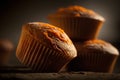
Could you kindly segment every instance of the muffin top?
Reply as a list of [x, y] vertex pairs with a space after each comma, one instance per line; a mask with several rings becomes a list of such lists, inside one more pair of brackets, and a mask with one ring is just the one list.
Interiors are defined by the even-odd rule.
[[112, 45], [109, 43], [102, 40], [90, 40], [86, 41], [82, 43], [75, 43], [76, 47], [79, 53], [79, 51], [97, 51], [104, 52], [104, 55], [107, 51], [107, 53], [112, 54], [119, 55], [119, 53], [117, 49]]
[[49, 24], [41, 22], [32, 22], [27, 24], [26, 23], [23, 27], [23, 30], [25, 30], [25, 32], [29, 34], [35, 39], [46, 46], [51, 47], [49, 48], [53, 48], [58, 51], [66, 53], [72, 53], [70, 54], [76, 56], [77, 52], [76, 54], [76, 50], [72, 42], [67, 35], [63, 30], [59, 28]]
[[104, 21], [105, 19], [101, 16], [93, 11], [89, 9], [87, 9], [83, 7], [75, 5], [76, 6], [71, 6], [64, 8], [59, 8], [56, 13], [52, 14], [49, 16], [47, 17], [54, 16], [67, 17], [83, 17], [96, 19]]

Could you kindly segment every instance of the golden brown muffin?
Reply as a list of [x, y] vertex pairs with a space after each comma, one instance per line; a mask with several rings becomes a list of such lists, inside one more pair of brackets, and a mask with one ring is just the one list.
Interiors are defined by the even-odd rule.
[[75, 57], [77, 56], [77, 53], [75, 48], [72, 42], [63, 30], [61, 29], [46, 23], [38, 22], [32, 22], [27, 24], [26, 24], [23, 26], [21, 35], [19, 43], [17, 48], [16, 55], [20, 62], [38, 72], [57, 72], [65, 65], [69, 62]]
[[79, 40], [85, 41], [83, 40], [95, 39], [97, 37], [100, 30], [102, 23], [103, 25], [104, 19], [104, 18], [98, 14], [93, 11], [80, 6], [70, 6], [66, 8], [61, 8], [57, 10], [58, 11], [52, 14], [48, 15], [48, 19], [50, 22], [50, 23], [63, 29], [68, 35], [71, 39], [81, 41]]
[[77, 42], [75, 43], [74, 43], [76, 48], [78, 52], [77, 56], [78, 54], [78, 56], [69, 63], [68, 66], [67, 65], [69, 71], [88, 71], [103, 72], [107, 72], [111, 73], [113, 70], [117, 59], [119, 54], [118, 50], [112, 45], [109, 43], [102, 40], [88, 40], [90, 41], [86, 41], [82, 43]]
[[9, 60], [11, 54], [13, 50], [13, 43], [10, 41], [6, 39], [0, 39], [0, 66], [3, 66], [7, 64]]

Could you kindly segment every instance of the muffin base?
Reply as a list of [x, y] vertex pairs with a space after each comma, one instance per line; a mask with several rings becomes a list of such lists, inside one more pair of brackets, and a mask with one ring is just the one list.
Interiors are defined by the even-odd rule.
[[116, 64], [117, 56], [109, 54], [110, 53], [107, 54], [106, 52], [106, 54], [98, 52], [88, 52], [90, 53], [86, 52], [88, 53], [79, 53], [78, 52], [79, 56], [72, 60], [67, 66], [68, 71], [86, 71], [101, 72], [105, 72], [112, 73], [114, 68], [115, 62]]
[[98, 35], [102, 25], [103, 21], [102, 21], [95, 19], [83, 17], [50, 17], [48, 18], [50, 22], [50, 23], [63, 29], [73, 41], [83, 41], [92, 39], [96, 39]]

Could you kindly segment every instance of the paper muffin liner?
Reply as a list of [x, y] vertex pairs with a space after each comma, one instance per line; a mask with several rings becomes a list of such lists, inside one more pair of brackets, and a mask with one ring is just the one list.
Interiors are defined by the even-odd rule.
[[78, 49], [77, 52], [78, 50], [78, 56], [69, 63], [67, 67], [68, 69], [68, 71], [87, 71], [102, 72], [107, 72], [112, 73], [114, 68], [115, 63], [117, 59], [117, 56], [110, 54], [105, 52], [105, 53], [99, 51], [91, 50], [81, 51], [81, 53]]
[[58, 52], [53, 49], [50, 48], [41, 43], [37, 40], [35, 39], [30, 35], [26, 33], [22, 33], [19, 44], [18, 45], [16, 53], [17, 58], [21, 61], [20, 62], [27, 66], [32, 68], [34, 70], [38, 72], [57, 72], [67, 63], [71, 60], [71, 57], [68, 56], [63, 54], [63, 53]]
[[78, 40], [88, 40], [97, 38], [98, 35], [102, 24], [104, 22], [96, 19], [95, 19], [83, 17], [48, 17], [48, 19], [50, 22], [52, 24], [63, 29], [68, 35], [71, 39]]

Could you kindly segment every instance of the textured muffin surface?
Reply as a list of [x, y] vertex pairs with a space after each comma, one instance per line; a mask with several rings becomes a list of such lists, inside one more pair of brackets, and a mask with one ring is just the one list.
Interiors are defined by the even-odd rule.
[[101, 16], [92, 10], [85, 8], [84, 7], [75, 5], [76, 6], [71, 6], [64, 8], [60, 8], [56, 11], [57, 12], [51, 15], [51, 16], [55, 16], [66, 17], [70, 17], [68, 16], [73, 17], [85, 17], [89, 18], [98, 19], [104, 21], [105, 19]]
[[82, 43], [78, 44], [76, 44], [77, 47], [75, 48], [80, 48], [78, 50], [82, 51], [80, 50], [84, 51], [84, 49], [89, 50], [97, 50], [103, 52], [107, 52], [111, 54], [119, 55], [119, 52], [118, 51], [114, 46], [107, 42], [100, 40], [88, 40], [90, 41], [86, 41]]
[[72, 42], [63, 30], [61, 29], [46, 23], [38, 22], [31, 22], [33, 23], [29, 23], [23, 26], [25, 27], [23, 27], [26, 31], [26, 32], [30, 33], [33, 37], [43, 44], [51, 48], [53, 48], [58, 51], [62, 52], [67, 53], [74, 57], [75, 55], [76, 57], [76, 50]]

